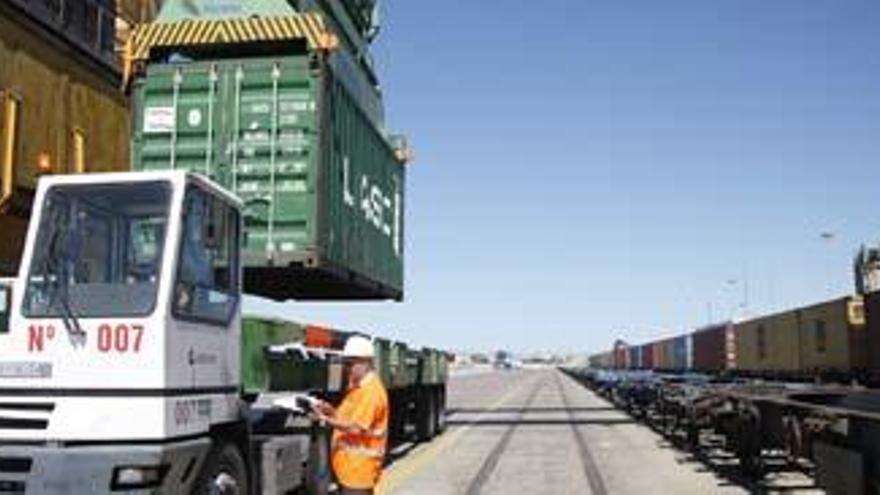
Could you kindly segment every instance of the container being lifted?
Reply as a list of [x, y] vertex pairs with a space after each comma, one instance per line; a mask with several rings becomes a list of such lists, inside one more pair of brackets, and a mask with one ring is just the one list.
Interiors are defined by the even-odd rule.
[[[159, 21], [136, 32], [130, 45], [131, 58], [142, 62], [134, 80], [134, 109], [133, 166], [137, 170], [185, 169], [209, 176], [244, 201], [245, 240], [244, 257], [244, 292], [276, 300], [299, 299], [403, 299], [403, 231], [406, 151], [383, 133], [381, 115], [370, 107], [382, 107], [378, 92], [372, 94], [366, 89], [373, 74], [362, 65], [344, 63], [354, 58], [324, 13], [294, 11], [284, 0], [241, 11], [246, 17], [207, 16], [198, 19], [159, 17]], [[165, 5], [170, 13], [175, 3]]]

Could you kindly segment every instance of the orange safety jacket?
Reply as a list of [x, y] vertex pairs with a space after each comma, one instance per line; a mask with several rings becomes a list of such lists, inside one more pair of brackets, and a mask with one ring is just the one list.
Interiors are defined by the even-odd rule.
[[376, 372], [370, 372], [357, 384], [350, 387], [346, 395], [336, 411], [335, 419], [356, 424], [360, 428], [368, 433], [351, 433], [335, 430], [332, 438], [331, 457], [332, 467], [339, 483], [347, 488], [358, 489], [372, 489], [380, 480], [387, 445], [389, 412], [387, 393]]

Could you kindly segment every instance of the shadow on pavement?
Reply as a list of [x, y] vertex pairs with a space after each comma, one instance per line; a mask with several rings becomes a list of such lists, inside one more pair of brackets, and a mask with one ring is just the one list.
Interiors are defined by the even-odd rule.
[[808, 490], [818, 490], [816, 483], [802, 483], [782, 485], [774, 484], [772, 479], [767, 479], [775, 474], [795, 472], [784, 460], [784, 456], [764, 455], [763, 471], [766, 476], [762, 479], [754, 479], [742, 473], [735, 455], [722, 449], [717, 443], [703, 439], [701, 447], [695, 450], [688, 449], [681, 438], [672, 437], [672, 441], [661, 441], [657, 444], [659, 448], [674, 450], [684, 454], [677, 459], [677, 463], [692, 465], [697, 472], [713, 473], [721, 482], [719, 486], [736, 486], [755, 494], [776, 494], [793, 493]]
[[608, 425], [635, 424], [634, 420], [626, 418], [590, 419], [538, 419], [513, 418], [509, 419], [490, 419], [468, 420], [447, 420], [446, 424], [450, 426], [462, 425], [475, 426], [502, 426], [506, 425], [529, 426], [577, 425]]
[[457, 408], [447, 410], [447, 416], [458, 413], [475, 414], [513, 413], [538, 413], [561, 412], [579, 413], [580, 412], [601, 412], [620, 411], [613, 407], [596, 406], [598, 407], [574, 407], [570, 408], [562, 407], [535, 407], [521, 408], [515, 407], [490, 409], [488, 408]]

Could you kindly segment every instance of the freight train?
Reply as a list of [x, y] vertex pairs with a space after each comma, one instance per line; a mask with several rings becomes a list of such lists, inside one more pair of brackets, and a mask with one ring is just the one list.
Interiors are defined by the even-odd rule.
[[866, 307], [870, 307], [876, 317], [880, 318], [877, 293], [842, 297], [820, 303], [735, 322], [727, 322], [706, 326], [677, 336], [632, 346], [618, 340], [612, 350], [589, 357], [591, 365], [597, 368], [709, 373], [732, 377], [747, 377], [794, 381], [832, 380], [842, 382], [876, 383], [880, 373], [880, 359], [868, 351], [880, 343], [880, 321], [871, 322], [866, 316]]
[[[857, 273], [858, 294], [749, 319], [712, 325], [671, 338], [631, 346], [618, 339], [610, 350], [589, 357], [590, 369], [571, 369], [567, 372], [685, 448], [698, 451], [717, 447], [718, 441], [738, 459], [741, 471], [760, 485], [767, 470], [792, 469], [812, 475], [817, 485], [834, 493], [880, 493], [880, 390], [875, 389], [880, 381], [880, 293], [873, 284], [861, 283]], [[782, 455], [786, 465], [773, 464]]]

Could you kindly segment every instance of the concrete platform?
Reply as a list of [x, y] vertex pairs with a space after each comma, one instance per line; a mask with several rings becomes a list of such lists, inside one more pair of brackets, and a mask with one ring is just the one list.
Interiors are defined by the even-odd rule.
[[809, 480], [798, 475], [776, 479], [774, 487], [750, 485], [726, 476], [724, 469], [675, 448], [662, 437], [629, 417], [558, 371], [547, 370], [485, 372], [454, 377], [450, 383], [448, 430], [432, 442], [420, 445], [403, 454], [388, 467], [380, 493], [397, 495], [512, 494], [728, 494], [781, 491], [801, 494], [800, 486], [813, 494]]

